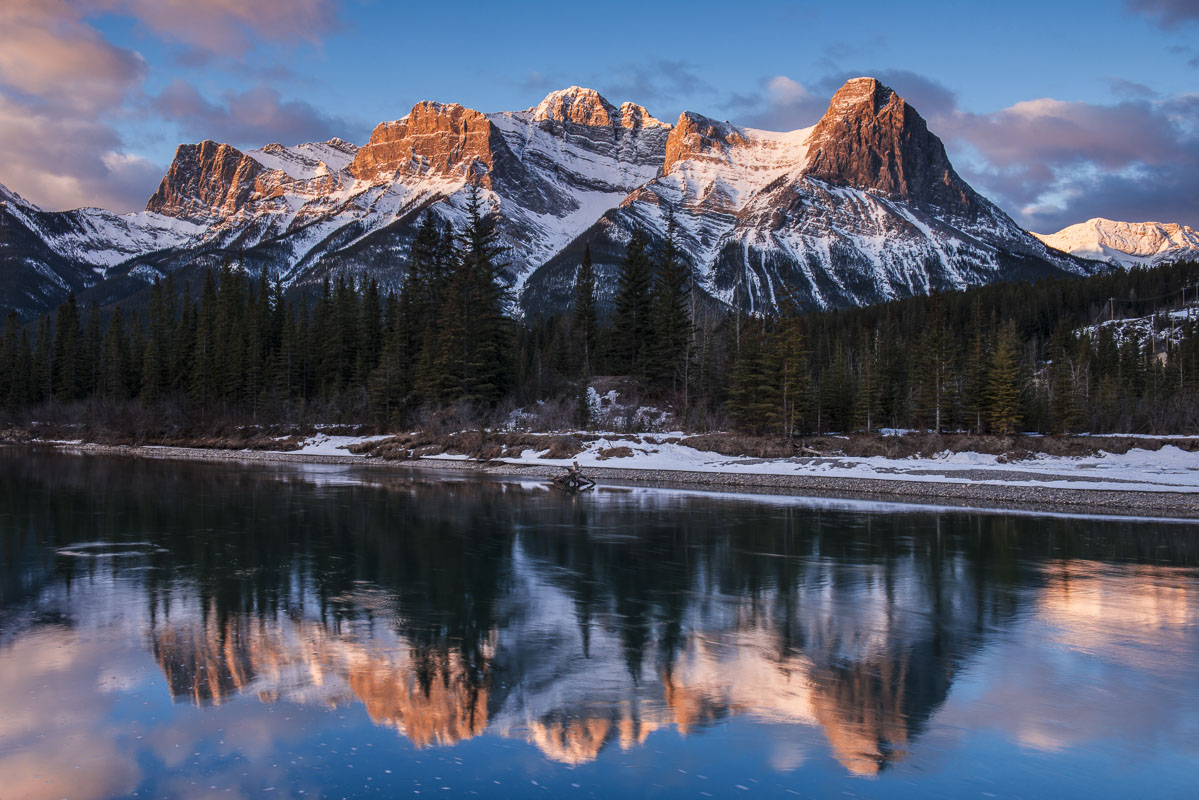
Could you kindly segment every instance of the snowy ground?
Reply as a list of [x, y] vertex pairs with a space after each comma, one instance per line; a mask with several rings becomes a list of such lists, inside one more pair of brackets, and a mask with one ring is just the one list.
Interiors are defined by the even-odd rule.
[[[583, 467], [601, 467], [640, 470], [797, 476], [1107, 490], [1199, 493], [1199, 452], [1187, 452], [1171, 445], [1155, 451], [1134, 448], [1123, 454], [1100, 453], [1085, 457], [1040, 456], [1002, 464], [997, 456], [974, 453], [943, 453], [933, 457], [890, 458], [884, 457], [800, 457], [781, 459], [731, 457], [670, 443], [684, 434], [675, 433], [632, 436], [613, 434], [592, 441], [573, 459], [543, 458], [544, 451], [527, 450], [518, 458], [501, 459], [513, 465], [567, 466], [575, 459]], [[309, 439], [298, 453], [320, 455], [348, 455], [347, 445], [387, 437], [316, 436]], [[464, 461], [465, 455], [425, 456], [426, 461]], [[603, 451], [628, 447], [631, 456], [605, 458]]]
[[344, 456], [355, 455], [346, 449], [351, 445], [390, 438], [386, 436], [335, 436], [318, 433], [304, 441], [300, 449], [289, 452], [307, 455], [327, 455]]

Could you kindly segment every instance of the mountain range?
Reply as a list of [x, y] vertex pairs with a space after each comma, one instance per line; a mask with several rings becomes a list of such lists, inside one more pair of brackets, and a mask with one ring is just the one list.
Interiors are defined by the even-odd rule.
[[1171, 223], [1149, 222], [1137, 223], [1121, 222], [1100, 218], [1093, 219], [1070, 226], [1054, 234], [1032, 234], [1049, 246], [1084, 258], [1102, 260], [1121, 267], [1154, 266], [1199, 258], [1199, 233], [1187, 226]]
[[1111, 254], [1028, 233], [960, 177], [921, 115], [894, 91], [869, 77], [850, 80], [835, 93], [823, 118], [814, 127], [783, 133], [755, 130], [684, 111], [673, 125], [655, 118], [643, 107], [629, 102], [616, 107], [593, 90], [576, 87], [550, 93], [539, 105], [523, 111], [483, 113], [455, 104], [420, 102], [400, 120], [380, 123], [361, 147], [339, 139], [287, 147], [277, 143], [246, 151], [212, 141], [181, 145], [145, 211], [122, 215], [95, 208], [47, 212], [0, 186], [0, 304], [29, 317], [50, 309], [73, 291], [104, 305], [129, 298], [168, 272], [189, 278], [226, 262], [279, 279], [292, 290], [312, 287], [334, 273], [377, 279], [385, 289], [402, 285], [410, 242], [424, 213], [461, 225], [468, 184], [479, 183], [489, 207], [497, 211], [512, 292], [524, 314], [564, 309], [584, 245], [591, 245], [602, 301], [611, 299], [624, 246], [636, 228], [660, 243], [671, 217], [698, 288], [716, 305], [754, 311], [774, 311], [786, 299], [804, 309], [850, 306], [1004, 280], [1066, 274], [1083, 275], [1111, 269]]

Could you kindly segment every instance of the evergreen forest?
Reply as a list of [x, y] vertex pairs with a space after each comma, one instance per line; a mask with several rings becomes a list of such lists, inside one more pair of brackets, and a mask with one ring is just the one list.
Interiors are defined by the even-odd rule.
[[288, 293], [281, 284], [228, 265], [207, 274], [197, 292], [168, 276], [154, 284], [144, 307], [80, 307], [73, 294], [55, 313], [26, 324], [10, 311], [0, 334], [0, 418], [9, 425], [51, 422], [134, 426], [145, 435], [198, 433], [237, 425], [357, 424], [388, 432], [442, 426], [497, 427], [509, 424], [516, 409], [540, 405], [561, 410], [542, 425], [578, 429], [595, 423], [586, 390], [595, 376], [625, 376], [644, 402], [671, 411], [678, 425], [692, 431], [730, 430], [767, 435], [914, 429], [979, 433], [1199, 433], [1199, 263], [1185, 263], [1078, 278], [1006, 283], [898, 300], [865, 308], [799, 313], [786, 307], [777, 316], [730, 312], [703, 301], [673, 234], [659, 245], [634, 232], [612, 291], [600, 294], [589, 251], [577, 268], [570, 309], [520, 320], [513, 313], [493, 217], [474, 191], [469, 198], [466, 223], [458, 231], [427, 214], [411, 246], [401, 289], [383, 294], [377, 283], [333, 275], [312, 295]]

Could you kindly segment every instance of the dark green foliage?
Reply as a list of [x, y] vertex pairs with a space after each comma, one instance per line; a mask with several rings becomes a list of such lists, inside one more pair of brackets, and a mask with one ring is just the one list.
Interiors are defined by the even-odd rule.
[[498, 261], [503, 251], [496, 241], [494, 218], [483, 210], [479, 186], [473, 183], [468, 198], [466, 227], [458, 241], [458, 250], [437, 318], [436, 341], [429, 381], [432, 396], [444, 403], [464, 403], [485, 406], [493, 405], [506, 393], [511, 375], [511, 322], [506, 313], [508, 304], [503, 272], [506, 265]]
[[650, 367], [653, 327], [653, 270], [647, 250], [648, 243], [642, 231], [635, 230], [630, 238], [619, 274], [612, 336], [613, 362], [622, 373], [646, 378]]
[[595, 275], [593, 269], [590, 245], [585, 245], [583, 257], [576, 276], [572, 300], [573, 336], [576, 359], [579, 366], [579, 374], [585, 378], [593, 373], [595, 357], [597, 353], [598, 316], [597, 311]]
[[652, 340], [646, 354], [647, 360], [646, 373], [658, 391], [680, 399], [680, 405], [687, 405], [686, 396], [690, 378], [692, 331], [692, 306], [690, 271], [678, 248], [674, 218], [672, 213], [668, 218], [667, 237], [659, 255], [652, 292]]
[[[72, 295], [56, 312], [25, 326], [9, 313], [0, 332], [0, 407], [8, 419], [135, 405], [172, 414], [184, 425], [299, 421], [366, 423], [389, 429], [435, 423], [448, 411], [453, 424], [496, 424], [516, 406], [546, 409], [542, 417], [561, 427], [589, 424], [588, 378], [615, 373], [637, 402], [673, 410], [680, 425], [694, 429], [733, 428], [775, 436], [898, 428], [934, 428], [1003, 434], [1021, 431], [1199, 433], [1199, 314], [1165, 316], [1197, 295], [1199, 264], [1181, 264], [1087, 278], [1003, 284], [846, 310], [799, 314], [787, 305], [777, 317], [696, 309], [687, 261], [671, 237], [653, 246], [638, 232], [631, 237], [619, 276], [614, 312], [605, 322], [597, 311], [596, 273], [587, 250], [577, 273], [571, 311], [519, 321], [512, 319], [495, 223], [477, 188], [471, 193], [466, 224], [458, 233], [429, 213], [414, 236], [398, 294], [335, 272], [316, 294], [289, 296], [282, 285], [229, 264], [205, 274], [196, 292], [165, 279], [150, 287], [148, 303], [137, 309], [80, 309]], [[1112, 319], [1157, 315], [1150, 336], [1117, 335]]]

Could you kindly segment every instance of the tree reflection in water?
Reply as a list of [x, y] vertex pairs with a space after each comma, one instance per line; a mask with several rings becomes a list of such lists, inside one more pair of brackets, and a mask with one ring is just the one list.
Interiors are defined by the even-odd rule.
[[[148, 645], [174, 700], [209, 707], [243, 695], [325, 709], [361, 704], [376, 724], [393, 728], [419, 747], [450, 745], [487, 734], [528, 740], [554, 761], [575, 765], [593, 762], [606, 747], [635, 748], [663, 727], [686, 735], [737, 718], [790, 727], [800, 752], [818, 730], [837, 761], [852, 775], [874, 775], [907, 758], [959, 679], [981, 651], [1032, 618], [1053, 628], [1063, 647], [1115, 653], [1136, 668], [1165, 669], [1171, 678], [1194, 678], [1197, 545], [1173, 525], [993, 515], [962, 511], [863, 513], [842, 503], [773, 498], [753, 500], [608, 486], [581, 497], [549, 492], [543, 486], [348, 469], [192, 464], [27, 453], [0, 461], [0, 502], [7, 530], [0, 540], [0, 648], [52, 632], [68, 638], [80, 627], [116, 626]], [[1052, 725], [1028, 735], [1053, 739]]]

